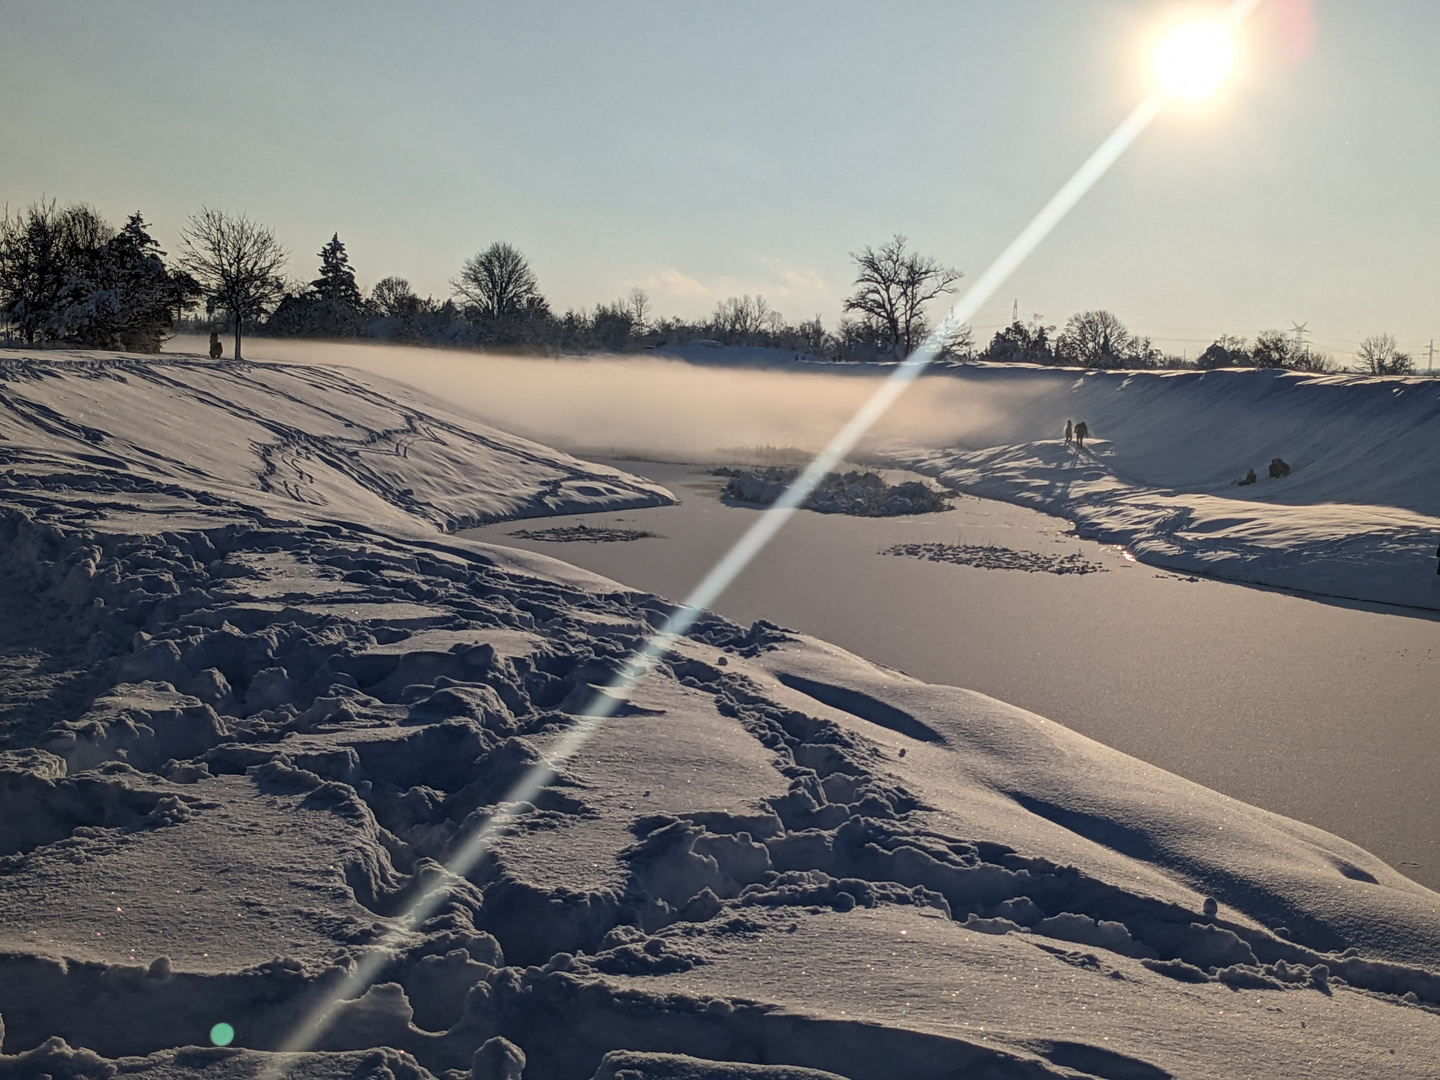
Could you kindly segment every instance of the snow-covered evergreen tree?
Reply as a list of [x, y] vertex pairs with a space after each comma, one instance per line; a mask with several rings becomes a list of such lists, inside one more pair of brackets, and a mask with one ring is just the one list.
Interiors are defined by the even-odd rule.
[[182, 310], [194, 303], [199, 286], [189, 274], [169, 270], [140, 213], [132, 214], [118, 234], [94, 209], [84, 204], [58, 209], [53, 202], [38, 203], [0, 225], [0, 315], [8, 318], [28, 341], [61, 340], [92, 348], [156, 352]]
[[64, 314], [65, 338], [90, 347], [149, 352], [157, 351], [181, 310], [191, 305], [199, 294], [199, 285], [187, 273], [170, 271], [141, 214], [131, 214], [123, 228], [94, 253], [71, 279]]
[[1056, 327], [1042, 325], [1037, 319], [1026, 325], [1017, 319], [994, 335], [989, 346], [981, 358], [992, 362], [1018, 362], [1042, 364], [1055, 364], [1055, 357], [1049, 335]]
[[324, 245], [319, 253], [321, 261], [320, 276], [310, 284], [320, 300], [337, 301], [358, 311], [363, 305], [363, 299], [348, 259], [345, 246], [335, 233], [332, 240]]
[[7, 211], [0, 223], [0, 316], [13, 325], [27, 343], [59, 340], [67, 336], [66, 309], [73, 305], [77, 290], [91, 275], [100, 249], [113, 235], [113, 230], [87, 205], [59, 208], [53, 200], [37, 202], [14, 216]]

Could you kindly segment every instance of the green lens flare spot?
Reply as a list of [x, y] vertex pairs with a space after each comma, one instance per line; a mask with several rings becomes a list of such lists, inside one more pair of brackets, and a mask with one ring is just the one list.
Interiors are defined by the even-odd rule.
[[214, 1025], [210, 1031], [211, 1042], [216, 1046], [224, 1047], [229, 1045], [235, 1037], [235, 1029], [228, 1023], [222, 1022]]

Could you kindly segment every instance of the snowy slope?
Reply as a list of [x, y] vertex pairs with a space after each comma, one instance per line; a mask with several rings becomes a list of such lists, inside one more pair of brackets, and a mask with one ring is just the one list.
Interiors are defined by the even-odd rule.
[[[386, 483], [416, 493], [402, 510], [341, 467], [323, 484], [308, 461], [296, 470], [303, 506], [251, 479], [258, 450], [214, 420], [279, 378], [287, 401], [314, 385], [305, 372], [189, 369], [162, 414], [170, 435], [118, 422], [144, 400], [102, 368], [74, 390], [70, 371], [6, 380], [7, 401], [26, 400], [53, 442], [7, 440], [0, 518], [0, 1076], [511, 1078], [542, 1080], [852, 1080], [1042, 1077], [1433, 1076], [1440, 1018], [1440, 898], [1343, 840], [1215, 794], [984, 695], [919, 682], [802, 635], [707, 617], [598, 733], [431, 918], [408, 930], [399, 920], [410, 899], [559, 738], [670, 604], [554, 561], [421, 530], [466, 494], [435, 478], [434, 458], [391, 453]], [[496, 448], [528, 445], [486, 432], [491, 457], [472, 458], [478, 500], [517, 486], [541, 507], [549, 477], [590, 468], [529, 444], [524, 469]], [[309, 426], [317, 439], [381, 427], [366, 393], [334, 390]], [[330, 1020], [300, 1054], [276, 1054], [317, 1006]], [[106, 432], [97, 452], [136, 466], [78, 467], [84, 428]], [[141, 447], [170, 456], [165, 479], [136, 476]], [[344, 976], [373, 958], [372, 985], [335, 1000]], [[184, 463], [180, 434], [216, 427]], [[218, 1022], [234, 1025], [233, 1047], [207, 1045]]]
[[[21, 466], [27, 476], [54, 477], [57, 485], [71, 484], [77, 471], [88, 474], [90, 488], [145, 497], [158, 505], [181, 489], [200, 490], [263, 508], [278, 517], [317, 520], [341, 519], [388, 529], [452, 529], [508, 518], [668, 504], [674, 498], [654, 485], [465, 419], [399, 385], [327, 369], [251, 363], [219, 364], [180, 357], [159, 359], [49, 352], [32, 356], [0, 356], [0, 466]], [[225, 513], [212, 504], [211, 517]]]
[[[1246, 370], [1202, 372], [1085, 372], [1014, 365], [972, 365], [947, 373], [980, 393], [1002, 387], [1013, 392], [1005, 418], [948, 449], [901, 449], [895, 456], [955, 488], [1022, 503], [1075, 520], [1082, 533], [1125, 546], [1146, 561], [1181, 570], [1353, 599], [1440, 609], [1434, 553], [1440, 537], [1440, 381]], [[1085, 420], [1092, 435], [1082, 453], [1064, 447], [1061, 437], [1066, 419]], [[1267, 465], [1278, 456], [1292, 468], [1289, 477], [1270, 479]], [[1260, 479], [1251, 486], [1235, 484], [1252, 468]]]

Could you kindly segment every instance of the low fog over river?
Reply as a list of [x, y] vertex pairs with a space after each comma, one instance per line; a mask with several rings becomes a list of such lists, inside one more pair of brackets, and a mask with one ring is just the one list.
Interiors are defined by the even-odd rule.
[[[1230, 795], [1328, 829], [1371, 850], [1414, 880], [1440, 890], [1440, 621], [1414, 613], [1340, 604], [1173, 574], [1128, 561], [1120, 551], [1076, 538], [1069, 523], [1013, 506], [964, 498], [950, 512], [906, 518], [864, 519], [800, 512], [714, 606], [741, 623], [763, 618], [810, 633], [925, 680], [968, 687], [1035, 711], [1109, 745]], [[584, 523], [648, 530], [659, 537], [618, 543], [550, 542], [513, 536], [519, 530], [578, 524], [579, 517], [501, 524], [468, 532], [478, 539], [537, 550], [675, 600], [682, 599], [759, 512], [719, 501], [720, 480], [695, 467], [634, 459], [734, 463], [722, 448], [815, 447], [833, 433], [874, 386], [862, 376], [700, 368], [646, 357], [560, 361], [435, 350], [257, 340], [246, 343], [249, 359], [342, 364], [400, 381], [491, 423], [588, 456], [625, 456], [609, 463], [667, 484], [683, 501], [680, 506], [589, 517]], [[1003, 394], [964, 392], [957, 382], [937, 377], [916, 385], [886, 421], [886, 431], [927, 442], [1003, 440], [1008, 401]], [[977, 568], [878, 554], [895, 543], [957, 541], [1058, 555], [1079, 553], [1106, 572], [1074, 575]], [[204, 342], [178, 341], [173, 348], [198, 350]]]

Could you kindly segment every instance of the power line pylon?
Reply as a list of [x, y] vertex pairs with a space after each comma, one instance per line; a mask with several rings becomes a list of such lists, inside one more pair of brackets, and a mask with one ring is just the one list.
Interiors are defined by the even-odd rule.
[[1302, 351], [1308, 359], [1310, 350], [1308, 343], [1305, 339], [1306, 335], [1310, 333], [1308, 329], [1308, 322], [1296, 324], [1293, 320], [1291, 324], [1297, 350]]

